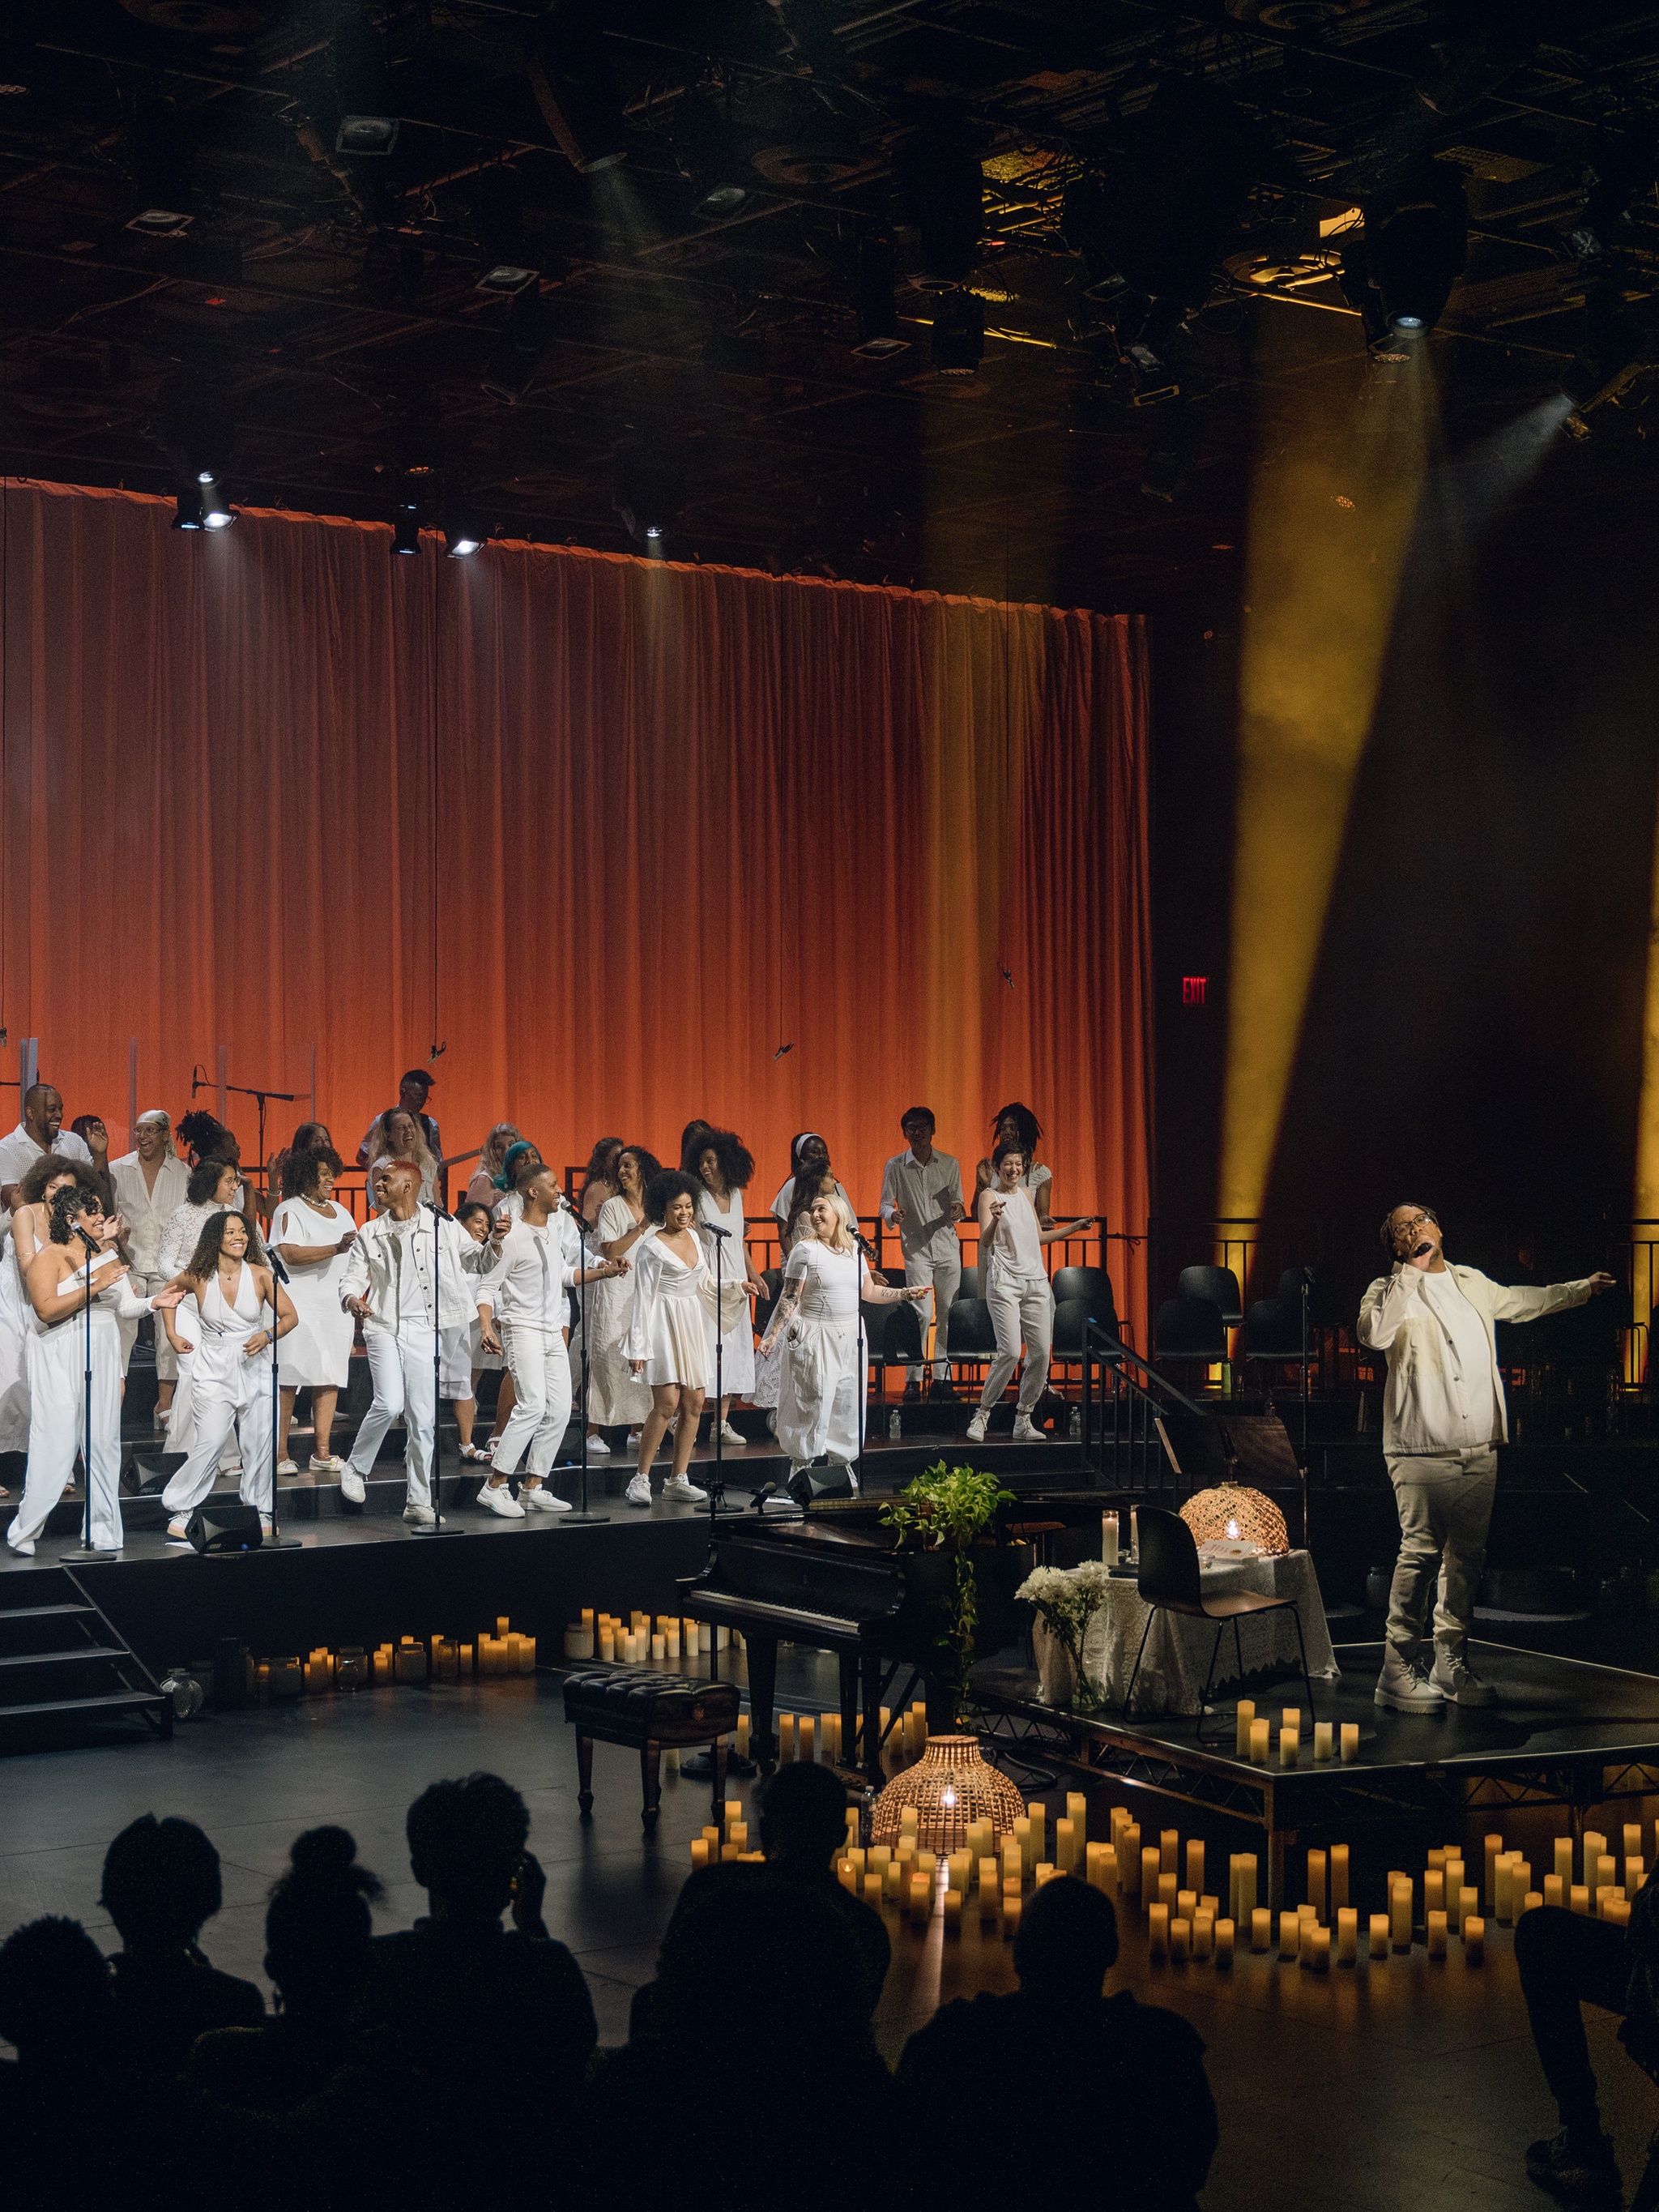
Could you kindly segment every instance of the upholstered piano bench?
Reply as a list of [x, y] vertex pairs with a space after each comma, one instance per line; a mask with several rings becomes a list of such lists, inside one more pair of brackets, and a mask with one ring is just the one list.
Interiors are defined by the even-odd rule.
[[567, 1676], [564, 1686], [566, 1720], [576, 1729], [580, 1806], [583, 1819], [591, 1816], [592, 1747], [595, 1739], [639, 1748], [642, 1785], [642, 1821], [647, 1832], [653, 1831], [660, 1808], [660, 1756], [663, 1747], [709, 1745], [714, 1776], [712, 1802], [716, 1822], [723, 1820], [728, 1735], [735, 1732], [740, 1705], [736, 1684], [689, 1680], [683, 1676], [628, 1667], [581, 1671]]

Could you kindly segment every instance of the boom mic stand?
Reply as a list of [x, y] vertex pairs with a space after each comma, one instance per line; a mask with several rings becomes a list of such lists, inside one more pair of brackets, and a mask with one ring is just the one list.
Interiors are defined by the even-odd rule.
[[611, 1516], [589, 1510], [588, 1419], [590, 1376], [590, 1352], [587, 1267], [589, 1256], [588, 1224], [578, 1214], [577, 1223], [582, 1278], [579, 1297], [581, 1344], [580, 1483], [580, 1506], [571, 1512], [557, 1517], [567, 1525], [595, 1525], [608, 1522]]
[[[92, 1324], [93, 1304], [92, 1274], [101, 1255], [93, 1237], [77, 1224], [75, 1231], [85, 1246], [88, 1256], [84, 1264], [85, 1365], [83, 1381], [83, 1471], [85, 1493], [81, 1546], [59, 1554], [64, 1561], [96, 1561], [112, 1555], [94, 1547], [92, 1520], [93, 1504]], [[118, 1486], [116, 1509], [119, 1516]]]
[[280, 1534], [278, 1514], [278, 1440], [280, 1423], [280, 1377], [276, 1330], [278, 1326], [277, 1285], [290, 1280], [287, 1267], [273, 1247], [266, 1250], [271, 1273], [271, 1317], [270, 1352], [271, 1359], [270, 1456], [271, 1508], [270, 1534], [263, 1539], [260, 1549], [302, 1549], [297, 1540], [285, 1540]]
[[432, 1285], [434, 1343], [433, 1363], [434, 1405], [433, 1408], [429, 1485], [434, 1518], [430, 1525], [417, 1522], [408, 1525], [410, 1535], [421, 1537], [457, 1536], [468, 1532], [462, 1527], [445, 1521], [441, 1506], [441, 1425], [440, 1421], [442, 1349], [441, 1272], [441, 1223], [453, 1218], [434, 1199], [420, 1201], [433, 1216], [433, 1266]]
[[[724, 1243], [730, 1239], [731, 1232], [705, 1219], [699, 1224], [714, 1239], [715, 1328], [715, 1359], [716, 1399], [714, 1434], [714, 1463], [708, 1490], [708, 1518], [712, 1533], [717, 1521], [723, 1515], [728, 1518], [740, 1513], [744, 1509], [726, 1504], [723, 1471], [722, 1405], [724, 1318], [722, 1262]], [[717, 1668], [717, 1658], [711, 1645], [711, 1663]], [[719, 1679], [715, 1671], [710, 1679]]]
[[265, 1115], [267, 1101], [272, 1099], [285, 1103], [294, 1103], [295, 1095], [277, 1091], [233, 1085], [227, 1082], [224, 1087], [227, 1092], [252, 1097], [256, 1102], [258, 1115], [258, 1170], [263, 1182], [266, 1177], [267, 1165], [265, 1156]]

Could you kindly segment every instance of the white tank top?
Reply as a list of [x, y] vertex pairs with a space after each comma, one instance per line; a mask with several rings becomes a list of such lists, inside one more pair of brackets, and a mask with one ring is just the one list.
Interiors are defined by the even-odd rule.
[[1041, 1277], [1044, 1273], [1038, 1220], [1028, 1194], [1022, 1187], [1011, 1193], [993, 1192], [993, 1200], [1005, 1199], [1004, 1210], [992, 1230], [990, 1265], [1000, 1273], [1027, 1278]]

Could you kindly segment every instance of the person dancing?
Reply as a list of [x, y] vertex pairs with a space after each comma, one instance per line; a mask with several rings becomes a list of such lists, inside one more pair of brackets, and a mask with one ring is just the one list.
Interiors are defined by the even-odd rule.
[[[860, 1455], [868, 1373], [859, 1321], [860, 1304], [920, 1303], [932, 1294], [926, 1283], [896, 1287], [873, 1279], [856, 1242], [856, 1222], [846, 1201], [832, 1192], [813, 1198], [786, 1264], [783, 1286], [763, 1349], [783, 1346], [776, 1436], [791, 1461], [788, 1494], [802, 1506], [825, 1492], [857, 1490], [854, 1466]], [[811, 1472], [814, 1462], [826, 1455], [834, 1473], [820, 1478]]]
[[[633, 1371], [651, 1387], [652, 1406], [641, 1431], [636, 1472], [625, 1493], [629, 1504], [648, 1508], [652, 1502], [650, 1472], [659, 1445], [672, 1426], [674, 1435], [672, 1472], [662, 1488], [665, 1501], [695, 1504], [706, 1503], [708, 1493], [690, 1483], [686, 1474], [712, 1374], [702, 1316], [715, 1313], [715, 1286], [696, 1231], [699, 1184], [681, 1171], [661, 1170], [647, 1184], [643, 1211], [651, 1227], [635, 1249], [632, 1317], [624, 1351]], [[746, 1291], [741, 1283], [726, 1285], [719, 1324], [728, 1329], [746, 1310]]]
[[[160, 1270], [169, 1281], [179, 1277], [193, 1253], [207, 1221], [228, 1209], [242, 1210], [248, 1195], [234, 1161], [210, 1155], [196, 1161], [191, 1169], [185, 1201], [169, 1216], [161, 1239], [158, 1258]], [[162, 1421], [170, 1449], [188, 1453], [194, 1443], [191, 1382], [194, 1341], [199, 1321], [193, 1292], [188, 1292], [177, 1311], [163, 1310], [161, 1326], [176, 1364], [176, 1387], [171, 1407]], [[185, 1117], [179, 1127], [193, 1119], [208, 1124], [220, 1139], [228, 1139], [228, 1133], [205, 1115]]]
[[[812, 1234], [810, 1218], [812, 1203], [821, 1194], [846, 1199], [827, 1157], [821, 1164], [812, 1164], [791, 1180], [789, 1206], [779, 1220], [780, 1259], [785, 1265], [796, 1243]], [[782, 1376], [783, 1343], [769, 1331], [769, 1316], [766, 1335], [754, 1358], [755, 1382], [749, 1394], [751, 1404], [765, 1412], [767, 1430], [775, 1437]]]
[[[526, 1512], [571, 1510], [546, 1480], [570, 1419], [572, 1395], [566, 1340], [568, 1323], [568, 1285], [613, 1279], [629, 1273], [628, 1261], [601, 1260], [592, 1270], [569, 1270], [554, 1217], [561, 1203], [556, 1176], [544, 1165], [523, 1188], [524, 1211], [501, 1237], [497, 1263], [477, 1280], [480, 1340], [485, 1349], [501, 1353], [514, 1378], [516, 1399], [477, 1502], [504, 1517], [526, 1517]], [[508, 1481], [527, 1449], [528, 1469], [514, 1501]]]
[[[724, 1232], [726, 1242], [719, 1272], [723, 1280], [742, 1281], [748, 1296], [765, 1297], [768, 1287], [753, 1268], [747, 1249], [742, 1193], [753, 1177], [754, 1160], [734, 1132], [712, 1129], [703, 1138], [690, 1170], [701, 1185], [698, 1198], [698, 1234], [713, 1273], [714, 1270], [716, 1230]], [[746, 1309], [723, 1338], [717, 1378], [724, 1393], [715, 1411], [724, 1443], [742, 1447], [747, 1441], [728, 1419], [732, 1403], [752, 1392], [757, 1379], [751, 1316]], [[713, 1313], [707, 1317], [709, 1376], [716, 1379]]]
[[[115, 1206], [128, 1226], [131, 1268], [135, 1287], [141, 1291], [161, 1290], [167, 1279], [160, 1268], [161, 1241], [173, 1210], [186, 1200], [189, 1170], [173, 1149], [169, 1116], [165, 1109], [153, 1109], [140, 1114], [134, 1127], [134, 1150], [109, 1164]], [[157, 1431], [165, 1427], [177, 1380], [176, 1359], [164, 1329], [158, 1322], [154, 1326], [157, 1399], [152, 1422]], [[130, 1363], [138, 1332], [136, 1322], [123, 1325], [124, 1370]]]
[[[928, 1285], [931, 1294], [930, 1318], [934, 1328], [933, 1380], [929, 1395], [935, 1400], [955, 1401], [945, 1351], [946, 1316], [957, 1294], [961, 1279], [961, 1245], [956, 1224], [964, 1218], [960, 1164], [954, 1157], [933, 1150], [935, 1118], [930, 1108], [915, 1105], [902, 1115], [901, 1127], [908, 1148], [885, 1163], [879, 1206], [882, 1219], [898, 1232], [908, 1283]], [[904, 1396], [911, 1401], [921, 1397], [921, 1366], [910, 1365]]]
[[[592, 1289], [587, 1295], [589, 1453], [604, 1456], [611, 1449], [601, 1431], [606, 1427], [626, 1426], [630, 1449], [637, 1449], [643, 1425], [652, 1408], [651, 1392], [630, 1368], [623, 1349], [632, 1319], [632, 1286], [608, 1281]], [[632, 1261], [641, 1240], [653, 1231], [645, 1209], [645, 1193], [652, 1180], [662, 1172], [659, 1160], [641, 1146], [629, 1145], [619, 1153], [617, 1164], [617, 1194], [600, 1209], [597, 1228], [599, 1249], [605, 1258]]]
[[275, 1338], [288, 1336], [297, 1325], [295, 1309], [286, 1290], [281, 1288], [241, 1214], [226, 1211], [208, 1220], [180, 1280], [194, 1295], [198, 1316], [191, 1373], [194, 1440], [185, 1462], [162, 1491], [169, 1542], [187, 1542], [190, 1516], [212, 1492], [222, 1449], [235, 1430], [241, 1451], [240, 1502], [258, 1511], [263, 1531], [271, 1532], [273, 1502], [271, 1419], [272, 1328], [260, 1317], [275, 1307]]
[[455, 1209], [454, 1220], [473, 1249], [462, 1248], [462, 1267], [472, 1279], [475, 1302], [467, 1334], [471, 1399], [456, 1401], [457, 1423], [460, 1434], [460, 1459], [465, 1462], [488, 1466], [491, 1455], [473, 1442], [473, 1421], [479, 1376], [486, 1371], [501, 1374], [504, 1370], [501, 1355], [483, 1346], [476, 1302], [477, 1279], [494, 1267], [499, 1255], [492, 1237], [492, 1218], [489, 1205], [468, 1198]]
[[[791, 1139], [790, 1173], [773, 1200], [770, 1211], [781, 1224], [787, 1224], [801, 1192], [797, 1184], [806, 1176], [821, 1174], [830, 1167], [830, 1152], [825, 1139], [816, 1132], [802, 1132]], [[838, 1182], [834, 1186], [837, 1194], [845, 1199], [847, 1194]]]
[[[26, 1487], [6, 1536], [12, 1551], [28, 1557], [70, 1480], [77, 1449], [85, 1449], [88, 1417], [87, 1364], [91, 1366], [90, 1462], [86, 1472], [91, 1547], [118, 1552], [124, 1543], [119, 1498], [120, 1341], [117, 1316], [169, 1309], [183, 1293], [175, 1285], [143, 1299], [133, 1295], [119, 1250], [120, 1217], [104, 1214], [98, 1192], [72, 1182], [57, 1190], [50, 1211], [49, 1242], [29, 1264], [27, 1287], [35, 1327], [27, 1341], [30, 1427]], [[90, 1308], [89, 1320], [73, 1325]]]
[[61, 1189], [76, 1185], [90, 1193], [97, 1188], [91, 1170], [77, 1160], [56, 1153], [40, 1154], [24, 1174], [15, 1194], [16, 1206], [0, 1249], [0, 1451], [27, 1452], [29, 1440], [28, 1340], [36, 1332], [36, 1322], [27, 1289], [27, 1274], [38, 1252], [50, 1241], [51, 1203]]
[[984, 1441], [988, 1419], [1018, 1364], [1023, 1337], [1026, 1353], [1013, 1431], [1014, 1442], [1049, 1442], [1030, 1418], [1046, 1384], [1051, 1355], [1054, 1303], [1051, 1285], [1042, 1266], [1042, 1248], [1088, 1228], [1096, 1217], [1082, 1217], [1066, 1224], [1042, 1224], [1029, 1185], [1030, 1155], [1018, 1143], [1002, 1141], [994, 1151], [994, 1187], [980, 1189], [977, 1202], [981, 1255], [988, 1255], [984, 1279], [997, 1350], [967, 1434], [970, 1442]]
[[348, 1383], [354, 1329], [340, 1303], [340, 1285], [356, 1231], [354, 1218], [332, 1196], [335, 1182], [343, 1164], [331, 1146], [289, 1151], [283, 1163], [283, 1197], [270, 1221], [270, 1243], [289, 1270], [288, 1291], [298, 1319], [278, 1354], [280, 1400], [277, 1473], [295, 1475], [300, 1470], [289, 1455], [289, 1437], [298, 1389], [309, 1388], [314, 1438], [307, 1471], [337, 1477], [345, 1467], [331, 1452], [331, 1432], [340, 1389]]
[[341, 1305], [362, 1322], [374, 1389], [374, 1401], [357, 1433], [341, 1485], [342, 1497], [356, 1504], [366, 1503], [366, 1481], [392, 1420], [401, 1413], [405, 1422], [406, 1522], [434, 1526], [433, 1487], [437, 1477], [437, 1412], [434, 1376], [434, 1332], [455, 1330], [463, 1342], [473, 1306], [472, 1281], [463, 1263], [468, 1241], [452, 1218], [427, 1214], [421, 1207], [419, 1171], [412, 1162], [388, 1154], [378, 1163], [386, 1200], [386, 1211], [362, 1227], [349, 1254], [340, 1287]]

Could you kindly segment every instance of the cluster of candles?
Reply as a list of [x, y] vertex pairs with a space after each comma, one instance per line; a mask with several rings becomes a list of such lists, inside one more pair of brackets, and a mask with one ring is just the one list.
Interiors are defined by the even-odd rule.
[[[726, 1862], [761, 1862], [764, 1854], [749, 1847], [749, 1831], [741, 1800], [727, 1798], [723, 1804], [724, 1826], [707, 1825], [690, 1845], [693, 1870], [712, 1863]], [[849, 1820], [856, 1820], [856, 1814], [849, 1814]]]
[[717, 1628], [690, 1617], [652, 1614], [635, 1608], [625, 1617], [584, 1607], [579, 1621], [568, 1626], [564, 1632], [564, 1655], [567, 1659], [613, 1664], [663, 1665], [743, 1646], [741, 1633], [722, 1626]]
[[999, 1924], [1004, 1940], [1012, 1940], [1018, 1927], [1025, 1891], [1062, 1874], [1084, 1874], [1095, 1886], [1104, 1887], [1104, 1845], [1088, 1844], [1086, 1798], [1078, 1792], [1067, 1793], [1066, 1814], [1054, 1822], [1054, 1857], [1048, 1857], [1047, 1808], [1033, 1802], [999, 1842], [999, 1832], [989, 1819], [968, 1822], [965, 1848], [941, 1855], [920, 1846], [920, 1813], [915, 1806], [902, 1807], [896, 1842], [860, 1847], [856, 1813], [848, 1814], [847, 1844], [835, 1863], [842, 1885], [877, 1909], [891, 1903], [920, 1931], [930, 1923], [937, 1909], [947, 1936], [958, 1935], [973, 1899], [981, 1923]]
[[[1273, 1728], [1269, 1717], [1258, 1717], [1255, 1701], [1239, 1700], [1236, 1711], [1236, 1757], [1265, 1768], [1273, 1763]], [[1359, 1729], [1357, 1723], [1341, 1723], [1339, 1731], [1333, 1723], [1316, 1721], [1313, 1725], [1312, 1757], [1315, 1764], [1329, 1762], [1340, 1753], [1340, 1763], [1354, 1763], [1358, 1758]], [[1280, 1768], [1294, 1768], [1301, 1763], [1302, 1737], [1302, 1711], [1298, 1706], [1282, 1707], [1276, 1759]]]
[[423, 1642], [409, 1635], [374, 1646], [314, 1647], [304, 1656], [280, 1656], [258, 1660], [254, 1674], [257, 1694], [276, 1700], [389, 1684], [459, 1679], [474, 1674], [534, 1674], [536, 1668], [536, 1637], [512, 1631], [507, 1615], [496, 1620], [495, 1636], [481, 1631], [475, 1643], [461, 1643], [435, 1632]]

